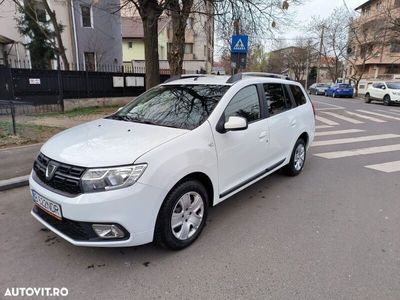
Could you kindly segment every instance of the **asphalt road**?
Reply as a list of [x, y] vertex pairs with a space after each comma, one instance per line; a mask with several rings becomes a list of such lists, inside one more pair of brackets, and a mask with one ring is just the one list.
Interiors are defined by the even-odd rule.
[[40, 149], [42, 144], [35, 144], [33, 145], [29, 145], [17, 147], [8, 148], [4, 149], [0, 149], [0, 180], [1, 180], [27, 175], [29, 174], [32, 168], [33, 161], [37, 155]]
[[[0, 299], [8, 287], [68, 287], [70, 299], [265, 299], [400, 299], [400, 171], [393, 171], [397, 163], [383, 164], [400, 160], [399, 150], [377, 153], [374, 149], [387, 150], [400, 146], [400, 107], [387, 107], [377, 104], [365, 104], [357, 100], [314, 97], [318, 115], [331, 125], [318, 121], [318, 126], [333, 126], [318, 129], [317, 145], [311, 148], [305, 169], [299, 177], [287, 178], [279, 172], [257, 183], [214, 208], [210, 211], [208, 224], [198, 241], [189, 248], [179, 252], [172, 252], [149, 245], [133, 248], [113, 249], [83, 248], [72, 246], [46, 230], [30, 216], [31, 202], [27, 187], [0, 193], [0, 226], [2, 230], [0, 248]], [[375, 121], [364, 117], [374, 117]], [[345, 150], [348, 156], [342, 157]]]

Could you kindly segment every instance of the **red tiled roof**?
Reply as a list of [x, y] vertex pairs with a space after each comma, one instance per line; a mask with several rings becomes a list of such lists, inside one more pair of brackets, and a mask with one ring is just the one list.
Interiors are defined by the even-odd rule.
[[[143, 26], [142, 21], [140, 17], [122, 17], [122, 38], [142, 38], [144, 37]], [[160, 33], [168, 23], [169, 19], [164, 17], [159, 19], [158, 24], [158, 32]]]

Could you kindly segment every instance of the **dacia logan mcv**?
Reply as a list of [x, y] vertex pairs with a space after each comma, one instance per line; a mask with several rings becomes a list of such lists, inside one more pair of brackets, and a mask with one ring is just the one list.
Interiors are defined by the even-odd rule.
[[206, 222], [208, 209], [279, 169], [283, 168], [288, 175], [298, 175], [304, 167], [307, 150], [313, 140], [315, 127], [313, 106], [307, 94], [299, 83], [283, 79], [245, 73], [232, 76], [197, 76], [175, 79], [148, 90], [111, 116], [74, 127], [56, 135], [44, 144], [34, 164], [29, 181], [34, 205], [31, 214], [48, 228], [72, 244], [80, 246], [115, 247], [135, 246], [152, 242], [173, 249], [181, 249], [193, 243], [200, 234]]

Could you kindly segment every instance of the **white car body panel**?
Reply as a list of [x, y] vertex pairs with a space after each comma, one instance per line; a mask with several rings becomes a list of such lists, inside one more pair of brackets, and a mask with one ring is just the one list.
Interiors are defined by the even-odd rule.
[[125, 122], [107, 119], [101, 119], [80, 125], [64, 131], [54, 136], [46, 143], [41, 147], [41, 152], [54, 160], [73, 165], [88, 167], [100, 167], [115, 166], [131, 164], [142, 154], [168, 141], [188, 132], [187, 130], [129, 122]]

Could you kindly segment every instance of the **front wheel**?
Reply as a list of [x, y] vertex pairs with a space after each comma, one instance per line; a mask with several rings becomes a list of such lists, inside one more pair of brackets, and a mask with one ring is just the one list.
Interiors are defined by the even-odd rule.
[[385, 95], [384, 99], [383, 100], [384, 105], [386, 106], [390, 106], [391, 104], [391, 100], [389, 95]]
[[370, 103], [371, 101], [370, 95], [368, 94], [366, 94], [365, 97], [365, 103]]
[[333, 93], [332, 97], [335, 98], [336, 98], [336, 93]]
[[303, 139], [299, 138], [301, 139], [298, 139], [293, 149], [291, 156], [290, 162], [284, 168], [285, 173], [289, 176], [296, 176], [301, 173], [302, 169], [303, 170], [306, 158], [306, 145]]
[[172, 189], [166, 198], [159, 212], [156, 224], [154, 239], [155, 243], [163, 247], [175, 250], [179, 250], [189, 246], [196, 240], [201, 233], [205, 225], [207, 217], [209, 200], [207, 192], [204, 186], [199, 182], [195, 180], [189, 180], [181, 183]]

